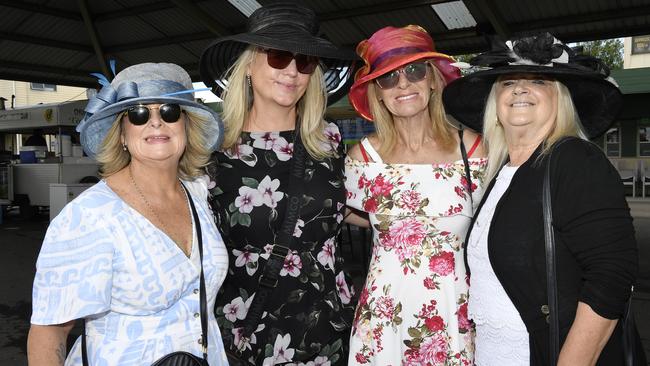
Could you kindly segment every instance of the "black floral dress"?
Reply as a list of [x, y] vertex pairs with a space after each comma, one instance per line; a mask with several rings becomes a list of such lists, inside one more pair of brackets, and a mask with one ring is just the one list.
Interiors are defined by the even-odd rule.
[[[288, 254], [280, 274], [280, 281], [265, 306], [265, 312], [255, 332], [239, 357], [254, 365], [290, 364], [295, 365], [344, 365], [347, 359], [349, 330], [354, 304], [350, 303], [353, 292], [342, 269], [342, 262], [336, 240], [341, 226], [345, 201], [343, 155], [340, 142], [341, 138], [337, 125], [330, 123], [325, 129], [329, 139], [328, 148], [338, 150], [338, 157], [317, 161], [309, 159], [306, 165], [303, 205], [295, 229], [294, 235], [300, 248]], [[286, 196], [293, 149], [294, 131], [242, 133], [237, 150], [214, 153], [208, 170], [211, 180], [211, 203], [229, 252], [229, 272], [218, 296], [215, 311], [226, 349], [233, 352], [240, 339], [245, 316], [258, 287], [258, 279], [270, 254], [274, 240], [284, 219]]]

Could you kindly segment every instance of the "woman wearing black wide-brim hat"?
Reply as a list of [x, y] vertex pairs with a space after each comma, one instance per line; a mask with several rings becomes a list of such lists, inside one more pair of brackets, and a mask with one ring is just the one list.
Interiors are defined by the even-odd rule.
[[[587, 140], [600, 136], [611, 126], [622, 106], [622, 95], [609, 74], [609, 69], [597, 58], [577, 54], [547, 32], [494, 43], [494, 49], [471, 60], [472, 65], [486, 68], [450, 83], [442, 94], [446, 110], [467, 126], [482, 131], [488, 149], [487, 188], [468, 234], [466, 253], [471, 277], [468, 313], [476, 324], [475, 361], [478, 365], [627, 365], [624, 361], [623, 335], [627, 328], [632, 336], [630, 344], [640, 346], [638, 336], [628, 322], [622, 321], [636, 276], [638, 261], [632, 221], [620, 177], [600, 148]], [[549, 195], [543, 195], [546, 176], [550, 184]], [[637, 349], [636, 356], [643, 358], [642, 349]]]
[[218, 39], [204, 51], [200, 63], [201, 77], [223, 100], [225, 135], [222, 150], [213, 154], [208, 170], [212, 179], [211, 204], [230, 256], [229, 274], [219, 294], [215, 311], [232, 364], [268, 365], [289, 363], [342, 365], [346, 362], [350, 322], [353, 311], [351, 300], [352, 290], [347, 284], [336, 242], [345, 206], [341, 136], [336, 125], [323, 120], [328, 94], [346, 93], [355, 54], [340, 49], [317, 35], [318, 25], [314, 11], [299, 4], [278, 3], [259, 8], [250, 16], [247, 32]]

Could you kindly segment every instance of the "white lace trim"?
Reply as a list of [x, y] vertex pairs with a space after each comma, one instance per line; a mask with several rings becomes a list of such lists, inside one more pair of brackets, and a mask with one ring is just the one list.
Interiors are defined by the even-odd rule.
[[504, 166], [496, 178], [496, 182], [481, 210], [476, 220], [469, 239], [467, 257], [472, 274], [468, 307], [468, 315], [476, 322], [476, 344], [475, 361], [477, 365], [485, 366], [496, 365], [529, 365], [529, 350], [528, 333], [520, 316], [492, 269], [487, 250], [487, 242], [490, 224], [496, 205], [509, 185], [518, 167]]

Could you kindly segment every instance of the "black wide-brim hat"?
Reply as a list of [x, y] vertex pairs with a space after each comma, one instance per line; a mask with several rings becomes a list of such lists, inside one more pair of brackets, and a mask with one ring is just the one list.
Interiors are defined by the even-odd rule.
[[479, 132], [482, 130], [484, 114], [487, 100], [493, 84], [500, 76], [515, 74], [533, 74], [544, 75], [560, 82], [568, 88], [584, 130], [589, 138], [595, 138], [605, 133], [614, 122], [622, 107], [623, 97], [618, 87], [609, 75], [609, 69], [601, 60], [591, 56], [578, 54], [548, 33], [542, 33], [505, 42], [493, 41], [493, 49], [470, 60], [470, 65], [490, 68], [475, 72], [458, 79], [447, 85], [443, 92], [443, 101], [446, 111], [463, 124]]
[[297, 3], [276, 3], [263, 6], [254, 11], [248, 19], [247, 32], [220, 38], [215, 41], [205, 49], [201, 57], [199, 67], [202, 80], [219, 98], [227, 87], [226, 73], [246, 48], [250, 45], [266, 48], [287, 51], [294, 53], [318, 57], [323, 68], [325, 86], [328, 93], [328, 105], [334, 102], [347, 93], [352, 81], [352, 67], [357, 55], [351, 50], [341, 49], [329, 41], [318, 36], [319, 24], [313, 10]]

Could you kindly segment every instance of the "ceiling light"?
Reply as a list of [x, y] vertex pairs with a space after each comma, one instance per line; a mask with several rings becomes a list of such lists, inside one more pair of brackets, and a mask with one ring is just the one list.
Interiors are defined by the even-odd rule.
[[261, 7], [261, 5], [255, 0], [228, 0], [228, 2], [232, 4], [235, 7], [242, 13], [247, 17], [248, 17], [257, 9]]
[[473, 27], [477, 25], [476, 21], [471, 14], [463, 2], [464, 1], [450, 1], [452, 2], [440, 3], [431, 5], [435, 12], [449, 30], [456, 29]]

